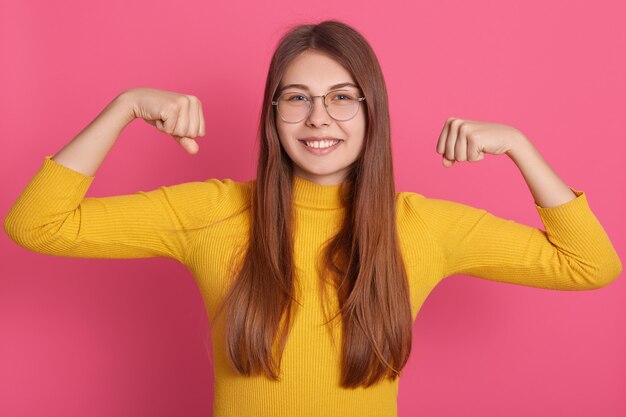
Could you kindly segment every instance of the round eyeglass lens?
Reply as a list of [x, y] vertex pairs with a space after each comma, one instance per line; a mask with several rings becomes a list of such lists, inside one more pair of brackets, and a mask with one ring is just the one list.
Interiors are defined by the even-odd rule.
[[[348, 91], [334, 91], [326, 95], [326, 108], [329, 115], [334, 119], [340, 121], [346, 121], [352, 118], [356, 115], [360, 104], [356, 93]], [[301, 93], [292, 92], [281, 95], [278, 101], [278, 111], [283, 120], [287, 122], [300, 122], [308, 116], [311, 103], [309, 97]]]

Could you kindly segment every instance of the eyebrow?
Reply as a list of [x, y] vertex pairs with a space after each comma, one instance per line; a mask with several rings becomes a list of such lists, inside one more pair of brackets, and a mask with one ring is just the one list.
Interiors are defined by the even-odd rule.
[[[289, 84], [284, 86], [277, 91], [281, 92], [288, 88], [297, 88], [305, 90], [310, 91], [309, 87], [303, 84]], [[345, 83], [341, 83], [333, 85], [329, 87], [329, 91], [332, 90], [344, 87], [349, 86], [356, 88], [358, 88], [358, 86], [353, 83], [349, 82], [343, 82]]]

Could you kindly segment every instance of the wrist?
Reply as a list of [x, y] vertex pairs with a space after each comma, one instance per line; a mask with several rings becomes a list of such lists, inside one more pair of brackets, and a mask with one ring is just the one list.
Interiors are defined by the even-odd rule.
[[505, 153], [514, 161], [520, 158], [524, 154], [528, 152], [533, 146], [526, 136], [520, 132], [514, 136], [508, 149]]
[[127, 124], [137, 118], [135, 111], [135, 105], [132, 88], [122, 92], [111, 102], [111, 106], [115, 108], [115, 110], [121, 114]]

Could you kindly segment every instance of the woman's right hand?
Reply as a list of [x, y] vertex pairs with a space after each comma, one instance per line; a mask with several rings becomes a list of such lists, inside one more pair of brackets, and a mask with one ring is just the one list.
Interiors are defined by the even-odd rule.
[[194, 96], [150, 88], [133, 88], [125, 92], [131, 101], [134, 117], [143, 119], [148, 123], [154, 126], [159, 130], [169, 134], [190, 154], [198, 153], [199, 147], [194, 139], [205, 134], [205, 123], [200, 100]]

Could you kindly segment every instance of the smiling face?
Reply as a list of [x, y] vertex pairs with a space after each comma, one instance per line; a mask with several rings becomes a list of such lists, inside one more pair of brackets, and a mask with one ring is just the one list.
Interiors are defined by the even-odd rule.
[[[355, 117], [346, 121], [336, 121], [328, 114], [320, 97], [313, 99], [313, 108], [306, 119], [296, 123], [284, 122], [276, 111], [276, 125], [280, 142], [293, 163], [294, 175], [307, 179], [321, 185], [334, 185], [344, 181], [352, 163], [356, 161], [362, 149], [366, 128], [366, 121], [364, 108], [365, 102], [361, 103]], [[350, 83], [355, 86], [343, 86], [338, 89], [362, 97], [362, 95], [350, 73], [336, 61], [325, 54], [312, 50], [307, 50], [290, 62], [278, 87], [278, 95], [289, 93], [299, 93], [309, 96], [325, 95], [340, 84]], [[323, 150], [333, 140], [339, 140], [338, 144]], [[318, 141], [324, 137], [329, 141]], [[308, 146], [306, 142], [318, 148]], [[291, 84], [301, 85], [296, 87]]]

